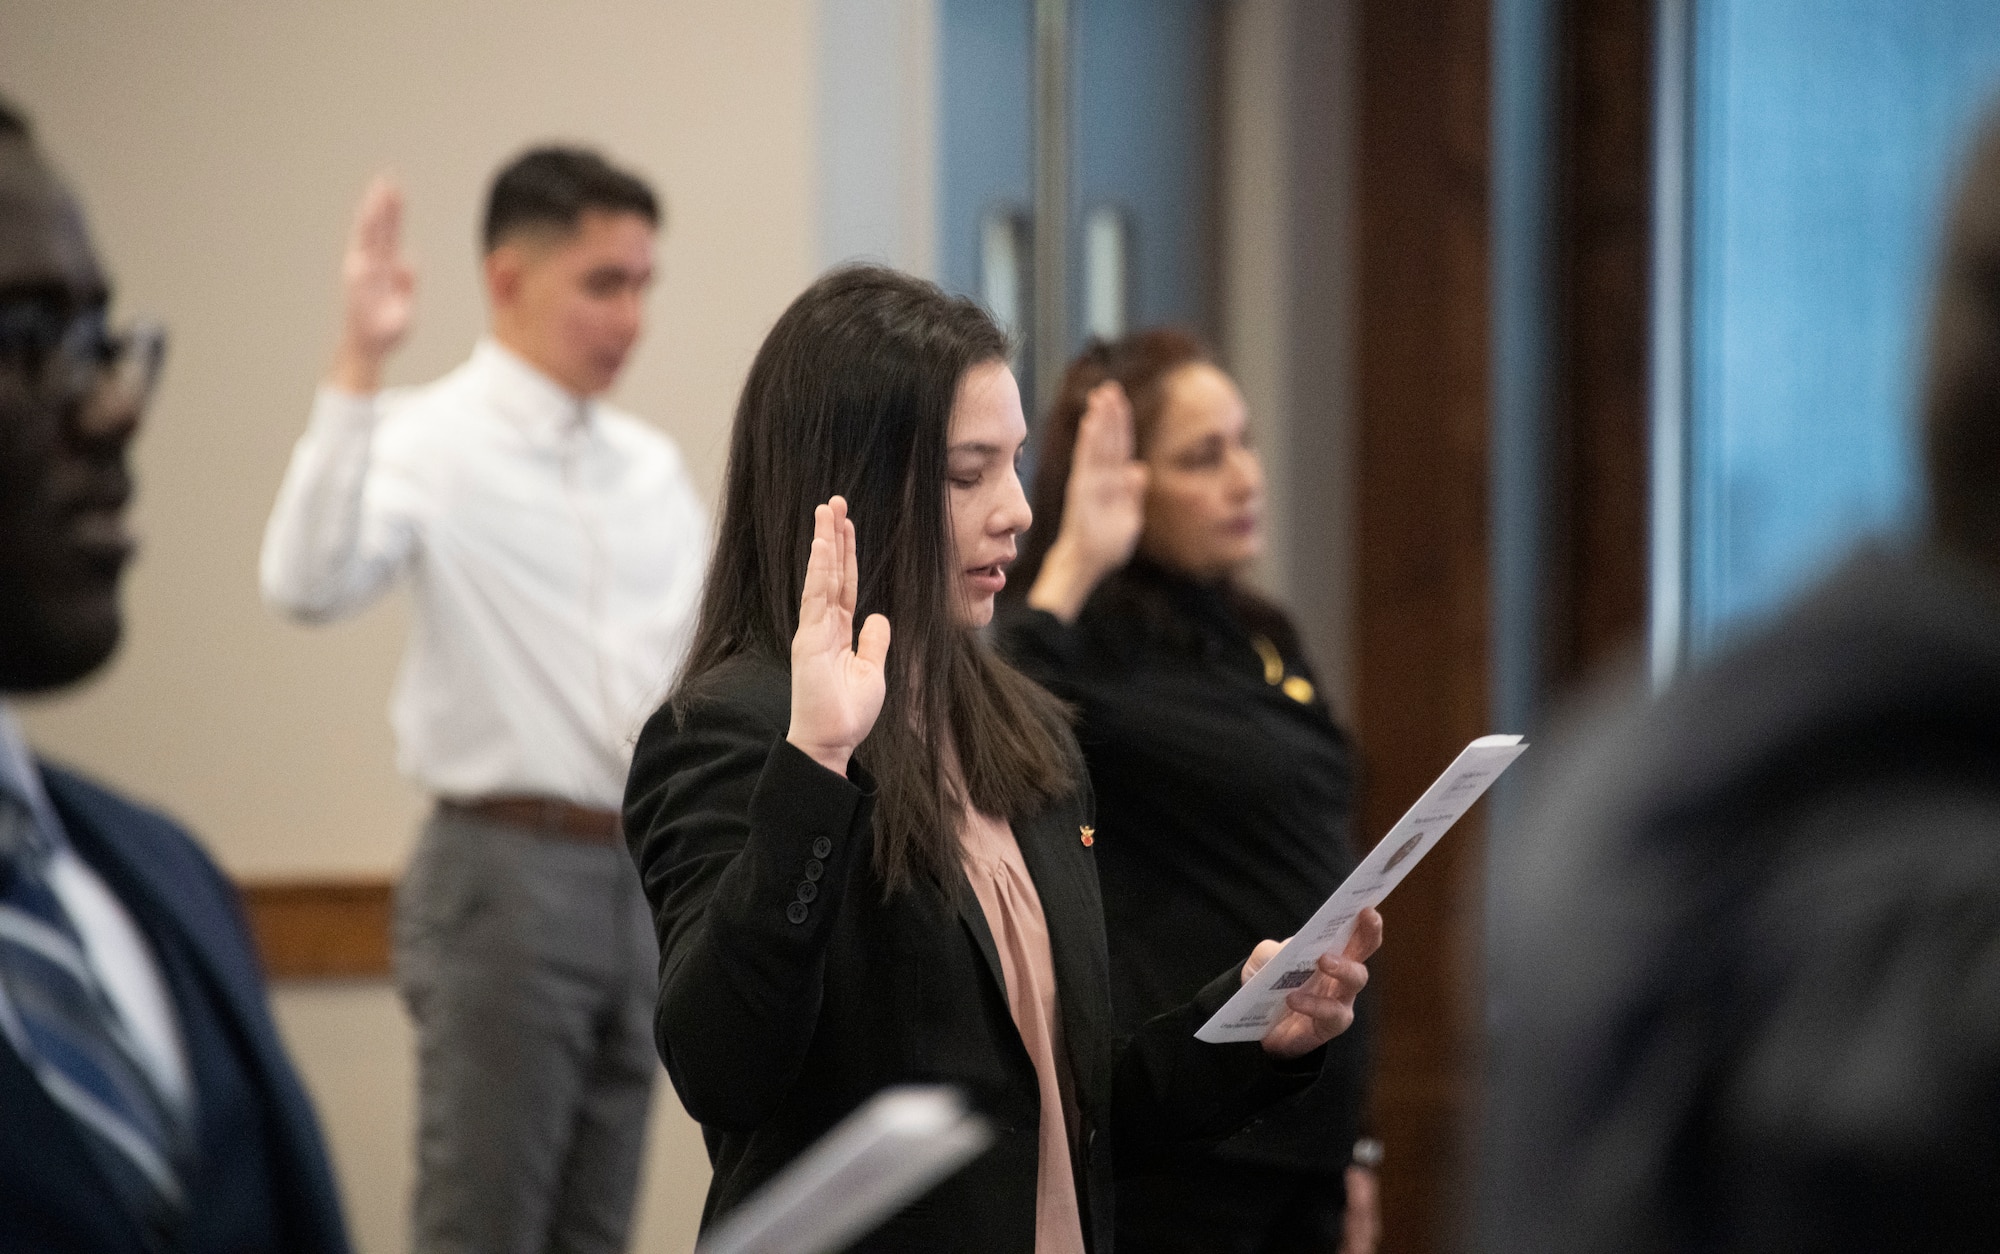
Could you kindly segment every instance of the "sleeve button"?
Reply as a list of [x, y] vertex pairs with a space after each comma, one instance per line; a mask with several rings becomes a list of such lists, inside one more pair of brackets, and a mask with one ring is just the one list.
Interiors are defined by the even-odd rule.
[[809, 880], [798, 885], [797, 896], [799, 904], [809, 903], [816, 899], [818, 892], [818, 886]]
[[822, 836], [815, 839], [811, 847], [812, 856], [817, 859], [826, 859], [832, 851], [832, 842], [828, 837]]
[[788, 906], [786, 916], [792, 924], [803, 924], [809, 915], [805, 903], [795, 901]]
[[811, 859], [805, 864], [804, 873], [806, 881], [817, 882], [823, 877], [825, 868], [823, 863], [817, 859]]

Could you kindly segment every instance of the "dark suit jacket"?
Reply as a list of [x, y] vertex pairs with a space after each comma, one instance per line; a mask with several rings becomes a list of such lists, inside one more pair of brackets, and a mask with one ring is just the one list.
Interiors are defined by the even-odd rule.
[[[1287, 675], [1312, 679], [1291, 625], [1277, 609], [1191, 580], [1137, 557], [1102, 583], [1071, 625], [1026, 606], [1010, 607], [996, 623], [995, 642], [1022, 670], [1073, 707], [1099, 814], [1096, 851], [1109, 935], [1113, 1003], [1119, 1025], [1128, 1029], [1178, 1004], [1262, 938], [1288, 936], [1307, 920], [1356, 866], [1349, 838], [1355, 794], [1356, 757], [1320, 692], [1303, 701], [1273, 683], [1254, 641], [1261, 634], [1279, 651]], [[1211, 1167], [1215, 1160], [1331, 1176], [1324, 1188], [1337, 1206], [1363, 1108], [1372, 997], [1363, 991], [1354, 1026], [1328, 1046], [1326, 1073], [1287, 1113], [1192, 1160], [1177, 1157], [1158, 1165], [1191, 1200], [1230, 1186]]]
[[[267, 1006], [261, 973], [233, 888], [178, 825], [65, 771], [43, 767], [43, 780], [76, 851], [110, 887], [149, 939], [175, 1005], [197, 1097], [199, 1154], [187, 1184], [192, 1204], [189, 1227], [173, 1254], [249, 1254], [266, 1250], [302, 1254], [340, 1254], [349, 1248], [331, 1174], [310, 1103], [281, 1046]], [[0, 1250], [60, 1254], [140, 1254], [151, 1249], [137, 1224], [115, 1205], [72, 1118], [53, 1103], [13, 1050], [0, 1045]]]
[[[656, 714], [640, 737], [627, 795], [626, 832], [658, 922], [663, 979], [655, 1030], [663, 1061], [688, 1112], [702, 1124], [715, 1171], [703, 1224], [725, 1213], [880, 1088], [901, 1083], [945, 1083], [963, 1090], [998, 1132], [991, 1150], [855, 1247], [860, 1250], [1024, 1252], [1033, 1248], [1039, 1112], [1037, 1081], [1009, 1011], [995, 945], [970, 885], [962, 880], [951, 903], [916, 890], [888, 900], [871, 864], [872, 784], [857, 767], [842, 779], [786, 743], [790, 677], [775, 662], [739, 656], [702, 679], [681, 723], [669, 709]], [[1124, 1037], [1113, 1029], [1102, 913], [1091, 852], [1079, 837], [1091, 817], [1085, 795], [1012, 825], [1048, 922], [1064, 1040], [1083, 1118], [1076, 1164], [1086, 1235], [1097, 1251], [1109, 1251], [1114, 1148], [1220, 1138], [1317, 1075], [1320, 1055], [1280, 1066], [1253, 1044], [1208, 1046], [1191, 1034], [1237, 985], [1234, 969], [1218, 977], [1191, 1003]]]

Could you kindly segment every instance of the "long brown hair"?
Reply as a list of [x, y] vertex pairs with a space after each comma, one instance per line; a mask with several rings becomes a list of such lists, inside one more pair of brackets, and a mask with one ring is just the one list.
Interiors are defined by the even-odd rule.
[[[893, 624], [884, 708], [855, 757], [876, 780], [874, 867], [891, 894], [922, 882], [948, 894], [957, 880], [957, 833], [964, 804], [1018, 821], [1077, 789], [1083, 770], [1064, 706], [998, 658], [976, 633], [955, 624], [952, 605], [959, 566], [948, 523], [946, 453], [951, 413], [960, 382], [970, 368], [1005, 358], [1007, 340], [983, 309], [923, 281], [882, 267], [858, 266], [834, 270], [810, 286], [780, 317], [753, 361], [739, 404], [732, 435], [718, 542], [687, 663], [672, 701], [683, 717], [702, 676], [732, 657], [749, 652], [787, 667], [811, 545], [814, 507], [837, 493], [846, 497], [857, 532], [859, 571], [856, 622], [879, 611]], [[945, 766], [955, 752], [958, 774]]]

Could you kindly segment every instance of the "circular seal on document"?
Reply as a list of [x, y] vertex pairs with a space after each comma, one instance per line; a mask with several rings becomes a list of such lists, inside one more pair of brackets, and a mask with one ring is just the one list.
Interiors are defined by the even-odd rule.
[[1425, 837], [1421, 832], [1408, 839], [1405, 843], [1395, 850], [1383, 868], [1383, 875], [1389, 873], [1412, 853]]

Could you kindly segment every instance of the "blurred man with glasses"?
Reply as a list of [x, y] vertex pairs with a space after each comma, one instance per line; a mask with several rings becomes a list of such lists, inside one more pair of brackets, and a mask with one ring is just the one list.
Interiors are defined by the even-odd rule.
[[62, 689], [101, 668], [120, 640], [119, 578], [135, 547], [122, 517], [132, 486], [124, 459], [164, 357], [163, 333], [143, 325], [113, 331], [105, 317], [110, 298], [77, 204], [42, 159], [23, 120], [0, 101], [0, 1251], [199, 1254], [279, 1250], [326, 1254], [348, 1249], [325, 1151], [307, 1098], [280, 1045], [233, 889], [178, 825], [77, 775], [39, 761], [28, 749], [4, 699]]

